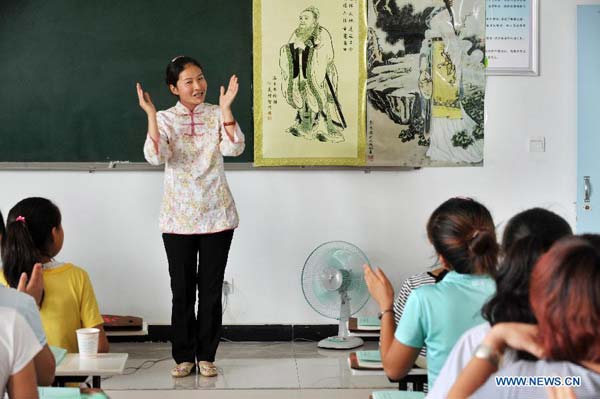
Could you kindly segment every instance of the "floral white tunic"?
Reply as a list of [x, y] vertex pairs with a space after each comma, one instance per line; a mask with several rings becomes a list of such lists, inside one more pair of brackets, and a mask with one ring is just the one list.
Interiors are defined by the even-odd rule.
[[236, 123], [233, 140], [226, 132], [223, 123], [221, 112], [218, 106], [204, 103], [196, 106], [193, 113], [178, 101], [175, 107], [156, 113], [160, 138], [158, 142], [154, 142], [148, 134], [144, 147], [145, 158], [150, 164], [157, 165], [165, 163], [164, 192], [159, 221], [161, 232], [177, 234], [200, 234], [213, 233], [236, 228], [238, 224], [238, 216], [233, 198], [227, 183], [224, 171], [223, 156], [239, 156], [245, 148], [244, 135]]

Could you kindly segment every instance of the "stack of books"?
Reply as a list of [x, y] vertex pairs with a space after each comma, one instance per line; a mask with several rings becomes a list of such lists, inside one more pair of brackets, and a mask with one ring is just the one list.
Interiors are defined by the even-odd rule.
[[365, 331], [380, 331], [381, 325], [381, 321], [377, 318], [379, 317], [358, 317], [357, 320], [357, 325], [358, 329]]
[[350, 318], [348, 324], [348, 330], [353, 333], [379, 333], [381, 327], [380, 320], [376, 317], [359, 317], [357, 318]]

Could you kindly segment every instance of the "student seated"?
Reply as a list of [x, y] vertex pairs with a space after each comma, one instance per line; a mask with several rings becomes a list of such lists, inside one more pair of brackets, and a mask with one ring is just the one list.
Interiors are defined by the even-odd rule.
[[36, 373], [33, 359], [42, 348], [34, 333], [25, 320], [15, 309], [6, 307], [0, 306], [0, 351], [0, 398], [4, 398], [5, 390], [9, 398], [27, 398], [38, 399]]
[[[39, 266], [32, 271], [32, 279], [28, 281], [26, 275], [21, 275], [21, 281], [18, 288], [20, 292], [0, 285], [0, 306], [2, 306], [16, 309], [19, 313], [28, 323], [30, 327], [34, 332], [42, 346], [42, 350], [35, 356], [34, 361], [38, 384], [43, 386], [52, 384], [55, 372], [55, 359], [48, 345], [45, 333], [43, 329], [37, 304], [34, 299], [39, 291], [42, 285], [41, 278], [41, 266]], [[3, 217], [0, 211], [0, 243], [5, 231], [5, 226]], [[28, 289], [31, 295], [27, 295]]]
[[51, 385], [54, 380], [55, 368], [55, 359], [48, 345], [45, 333], [42, 324], [39, 311], [35, 302], [31, 296], [13, 289], [5, 287], [0, 285], [0, 306], [14, 309], [25, 319], [29, 326], [35, 334], [42, 349], [34, 356], [34, 362], [37, 379], [38, 384], [44, 386]]
[[109, 346], [103, 327], [103, 322], [88, 274], [82, 269], [70, 263], [65, 263], [53, 260], [62, 248], [64, 237], [59, 209], [49, 200], [42, 198], [27, 198], [16, 204], [10, 211], [7, 218], [6, 233], [2, 243], [3, 276], [0, 276], [0, 282], [7, 283], [11, 287], [16, 288], [23, 272], [30, 278], [35, 264], [41, 262], [43, 273], [43, 294], [40, 300], [40, 312], [43, 325], [50, 345], [61, 347], [72, 353], [78, 352], [76, 330], [80, 328], [94, 327], [100, 330], [98, 352], [108, 352]]
[[[495, 278], [496, 284], [496, 293], [483, 308], [482, 313], [487, 322], [474, 327], [463, 334], [452, 350], [441, 372], [434, 389], [429, 392], [427, 399], [445, 399], [449, 390], [464, 367], [470, 360], [473, 352], [483, 339], [493, 325], [502, 322], [512, 322], [535, 323], [536, 321], [529, 303], [529, 288], [531, 272], [539, 257], [549, 249], [556, 240], [572, 234], [570, 226], [563, 218], [550, 211], [539, 208], [532, 208], [516, 215], [510, 219], [504, 231], [501, 248], [502, 260]], [[510, 351], [504, 358], [503, 367], [518, 358], [530, 358], [523, 354]], [[471, 398], [478, 397], [484, 399], [489, 396], [484, 392], [479, 392]]]
[[[519, 376], [542, 376], [559, 377], [565, 382], [564, 377], [579, 377], [581, 385], [572, 387], [577, 399], [596, 399], [600, 390], [600, 339], [597, 332], [600, 321], [600, 235], [585, 235], [564, 238], [553, 245], [551, 249], [539, 259], [532, 273], [529, 297], [532, 309], [539, 325], [519, 323], [500, 323], [494, 326], [486, 336], [448, 394], [448, 398], [466, 398], [484, 384], [489, 398], [546, 398], [545, 387], [516, 385], [496, 386], [496, 377]], [[527, 351], [543, 360], [535, 361], [519, 360], [497, 371], [500, 359], [507, 347]]]
[[374, 271], [365, 264], [365, 278], [371, 295], [379, 305], [381, 318], [380, 347], [384, 370], [390, 379], [399, 380], [410, 371], [421, 348], [427, 345], [427, 367], [429, 387], [433, 386], [443, 364], [455, 343], [465, 330], [483, 322], [480, 310], [483, 305], [495, 291], [495, 284], [491, 277], [496, 269], [498, 252], [494, 224], [489, 211], [481, 204], [471, 199], [463, 198], [452, 198], [441, 205], [433, 212], [427, 224], [428, 237], [436, 251], [442, 265], [449, 271], [442, 281], [436, 284], [417, 288], [410, 295], [395, 333], [392, 304], [394, 299], [393, 287], [381, 269]]

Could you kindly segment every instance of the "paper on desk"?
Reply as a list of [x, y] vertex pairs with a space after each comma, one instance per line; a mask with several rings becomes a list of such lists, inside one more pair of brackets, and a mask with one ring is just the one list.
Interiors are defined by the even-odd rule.
[[67, 350], [66, 349], [54, 346], [49, 346], [51, 351], [54, 356], [56, 365], [58, 366], [62, 361], [66, 355], [67, 354]]
[[425, 394], [423, 392], [413, 391], [404, 391], [395, 390], [391, 391], [375, 391], [371, 394], [373, 399], [421, 399], [425, 398]]
[[53, 387], [38, 387], [39, 399], [80, 399], [81, 396], [79, 388]]

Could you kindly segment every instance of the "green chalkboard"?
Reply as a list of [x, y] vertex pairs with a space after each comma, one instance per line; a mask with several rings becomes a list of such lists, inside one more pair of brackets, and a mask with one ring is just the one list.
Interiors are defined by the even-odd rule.
[[144, 162], [142, 149], [147, 129], [146, 115], [138, 106], [135, 84], [138, 80], [152, 97], [157, 109], [166, 109], [175, 104], [176, 98], [170, 94], [164, 82], [164, 71], [167, 64], [174, 56], [185, 54], [198, 59], [203, 66], [208, 85], [207, 103], [218, 104], [219, 85], [226, 85], [231, 74], [237, 74], [240, 81], [240, 91], [233, 106], [234, 114], [246, 136], [246, 151], [239, 157], [225, 159], [229, 162], [251, 162], [253, 153], [252, 92], [252, 0], [0, 0], [0, 162], [93, 162], [116, 161]]

